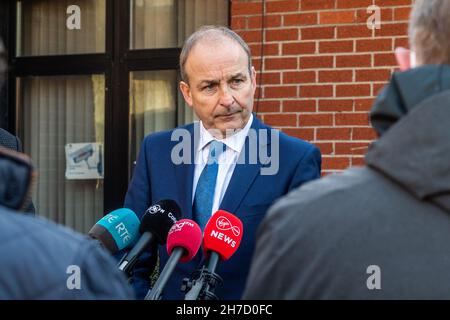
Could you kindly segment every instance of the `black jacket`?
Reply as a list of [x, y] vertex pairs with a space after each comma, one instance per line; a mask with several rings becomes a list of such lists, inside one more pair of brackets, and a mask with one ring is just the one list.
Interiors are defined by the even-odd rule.
[[38, 217], [27, 216], [16, 210], [11, 209], [23, 206], [28, 195], [32, 178], [32, 168], [28, 158], [24, 155], [0, 147], [0, 264], [1, 268], [0, 279], [0, 299], [130, 299], [134, 298], [133, 292], [123, 276], [116, 268], [114, 259], [101, 247], [99, 243], [73, 231]]
[[244, 298], [254, 299], [450, 299], [450, 66], [435, 66], [429, 65], [401, 73], [396, 73], [376, 101], [371, 114], [372, 124], [381, 135], [380, 139], [372, 144], [366, 156], [366, 167], [352, 169], [307, 184], [292, 192], [272, 207], [260, 230], [255, 254]]

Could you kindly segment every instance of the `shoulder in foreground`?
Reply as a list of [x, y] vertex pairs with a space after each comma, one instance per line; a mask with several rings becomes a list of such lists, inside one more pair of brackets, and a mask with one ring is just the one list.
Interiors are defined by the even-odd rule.
[[[307, 219], [316, 220], [322, 223], [329, 220], [322, 220], [325, 216], [332, 215], [331, 211], [343, 211], [353, 207], [360, 198], [355, 194], [369, 193], [375, 179], [378, 180], [376, 173], [365, 167], [348, 169], [341, 173], [331, 174], [325, 177], [304, 184], [298, 188], [293, 190], [274, 204], [270, 209], [267, 216], [267, 220], [277, 220], [280, 218], [286, 219], [286, 216], [296, 220]], [[353, 212], [349, 209], [348, 212]]]
[[2, 233], [6, 232], [10, 232], [20, 236], [22, 238], [34, 238], [38, 237], [39, 239], [47, 241], [53, 245], [61, 244], [63, 246], [69, 246], [69, 244], [74, 246], [87, 239], [87, 237], [74, 231], [71, 229], [55, 223], [42, 217], [25, 215], [21, 212], [13, 211], [4, 207], [0, 207], [0, 229]]

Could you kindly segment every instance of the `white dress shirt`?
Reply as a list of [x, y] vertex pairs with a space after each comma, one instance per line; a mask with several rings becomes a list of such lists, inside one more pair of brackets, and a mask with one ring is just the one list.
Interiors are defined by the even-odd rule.
[[217, 160], [219, 165], [214, 195], [211, 215], [217, 211], [229, 184], [239, 156], [244, 144], [253, 120], [253, 115], [251, 114], [247, 123], [243, 129], [238, 131], [234, 134], [221, 140], [215, 138], [207, 130], [200, 120], [200, 134], [198, 146], [195, 155], [195, 167], [193, 185], [192, 203], [193, 203], [197, 184], [201, 174], [208, 160], [210, 145], [209, 143], [213, 140], [218, 140], [226, 145], [226, 150], [220, 154]]

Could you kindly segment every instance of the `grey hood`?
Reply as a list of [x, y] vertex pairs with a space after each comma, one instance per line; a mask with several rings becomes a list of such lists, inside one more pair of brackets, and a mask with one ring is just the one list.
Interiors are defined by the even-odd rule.
[[372, 125], [382, 137], [372, 144], [366, 156], [366, 162], [368, 166], [380, 172], [400, 185], [419, 199], [429, 201], [450, 212], [450, 66], [444, 65], [440, 66], [430, 65], [403, 72], [394, 74], [391, 80], [374, 104], [371, 114]]

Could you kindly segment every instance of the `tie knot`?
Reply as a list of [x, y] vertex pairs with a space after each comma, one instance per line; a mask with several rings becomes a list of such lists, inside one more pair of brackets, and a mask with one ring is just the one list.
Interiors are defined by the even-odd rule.
[[225, 150], [226, 146], [225, 144], [216, 140], [212, 140], [210, 144], [209, 159], [210, 157], [211, 161], [217, 162], [217, 160], [221, 153]]

